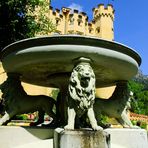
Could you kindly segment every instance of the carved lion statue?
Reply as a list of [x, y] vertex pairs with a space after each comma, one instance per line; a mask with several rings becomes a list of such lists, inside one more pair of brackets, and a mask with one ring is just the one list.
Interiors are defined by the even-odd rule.
[[107, 127], [101, 121], [101, 115], [107, 115], [109, 117], [115, 118], [123, 127], [138, 128], [137, 126], [133, 126], [133, 124], [131, 122], [127, 113], [130, 108], [131, 108], [130, 104], [133, 93], [128, 90], [127, 82], [123, 82], [117, 83], [116, 88], [112, 96], [108, 99], [101, 99], [97, 98], [95, 99], [94, 108], [95, 115], [97, 120], [98, 124], [99, 125], [103, 127]]
[[52, 111], [53, 107], [56, 103], [56, 101], [52, 98], [47, 96], [41, 95], [35, 96], [27, 95], [22, 86], [18, 76], [12, 76], [10, 75], [5, 82], [0, 85], [0, 88], [3, 94], [2, 93], [2, 97], [4, 100], [5, 108], [5, 112], [4, 116], [0, 119], [0, 125], [4, 125], [8, 123], [11, 119], [13, 117], [16, 115], [38, 111], [39, 112], [39, 116], [38, 121], [31, 125], [37, 125], [42, 123], [43, 121], [44, 123], [44, 114], [47, 113], [51, 118], [52, 116], [54, 122], [56, 119], [55, 113]]
[[97, 122], [94, 115], [93, 107], [95, 96], [95, 75], [89, 63], [82, 63], [84, 62], [80, 63], [75, 67], [74, 68], [71, 74], [70, 81], [68, 89], [69, 89], [68, 106], [68, 123], [65, 127], [65, 129], [74, 129], [75, 119], [76, 115], [79, 118], [83, 116], [85, 114], [87, 114], [87, 116], [93, 129], [96, 130], [102, 130], [102, 128], [101, 127], [97, 125]]

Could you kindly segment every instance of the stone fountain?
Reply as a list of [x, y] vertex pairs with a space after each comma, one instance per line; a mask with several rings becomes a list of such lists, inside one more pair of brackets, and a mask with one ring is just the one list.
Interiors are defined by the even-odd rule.
[[[62, 129], [55, 130], [55, 134], [54, 139], [55, 142], [54, 147], [68, 148], [77, 143], [83, 148], [87, 146], [81, 146], [87, 141], [93, 143], [97, 143], [99, 145], [94, 145], [89, 143], [88, 147], [92, 148], [96, 148], [99, 146], [101, 148], [105, 148], [109, 146], [109, 138], [108, 134], [104, 133], [101, 127], [97, 125], [97, 123], [93, 110], [93, 106], [95, 99], [95, 88], [107, 87], [122, 83], [123, 81], [126, 85], [128, 80], [135, 76], [141, 63], [141, 58], [135, 51], [128, 47], [118, 43], [92, 37], [83, 36], [75, 35], [54, 35], [56, 36], [43, 37], [27, 39], [16, 42], [8, 46], [2, 50], [1, 55], [1, 60], [6, 73], [10, 74], [17, 75], [21, 81], [36, 85], [50, 87], [59, 88], [60, 94], [57, 99], [57, 110], [58, 122], [61, 123], [57, 126], [65, 126], [66, 130]], [[75, 116], [81, 117], [82, 112], [86, 113], [90, 122], [92, 129], [99, 131], [92, 131], [86, 129], [78, 131], [74, 129]], [[66, 98], [71, 98], [77, 102], [81, 98], [83, 98], [81, 103], [76, 103]], [[80, 78], [81, 73], [80, 66], [85, 72], [85, 76]], [[96, 142], [100, 135], [104, 142]], [[71, 142], [65, 143], [69, 139], [77, 140], [75, 142]], [[78, 135], [72, 139], [73, 135]], [[77, 136], [83, 137], [78, 139]], [[61, 139], [60, 143], [57, 139]], [[86, 138], [89, 134], [90, 140], [88, 137]], [[77, 82], [77, 78], [80, 82]], [[83, 89], [79, 88], [83, 86]], [[68, 100], [68, 106], [66, 105]], [[78, 74], [75, 73], [76, 70]], [[77, 148], [77, 146], [73, 148]]]

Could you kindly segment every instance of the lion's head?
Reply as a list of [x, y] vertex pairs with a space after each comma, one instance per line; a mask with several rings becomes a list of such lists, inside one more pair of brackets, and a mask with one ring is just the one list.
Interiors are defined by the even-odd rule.
[[88, 89], [87, 88], [91, 85], [91, 88], [93, 84], [94, 86], [95, 80], [95, 75], [90, 65], [86, 63], [86, 64], [83, 63], [82, 65], [80, 62], [80, 64], [76, 66], [73, 70], [72, 74], [71, 75], [70, 82], [71, 82], [80, 87]]
[[92, 68], [89, 63], [79, 63], [73, 70], [70, 79], [70, 83], [69, 88], [70, 96], [75, 100], [81, 101], [80, 102], [80, 107], [88, 108], [92, 103], [93, 99], [94, 101], [95, 87], [95, 75]]

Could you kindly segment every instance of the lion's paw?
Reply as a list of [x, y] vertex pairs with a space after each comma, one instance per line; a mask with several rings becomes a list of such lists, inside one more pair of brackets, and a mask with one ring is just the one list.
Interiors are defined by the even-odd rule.
[[136, 129], [141, 129], [141, 127], [134, 125], [136, 126], [132, 126], [131, 128]]
[[63, 128], [69, 130], [73, 130], [74, 128], [75, 127], [71, 125], [67, 125]]
[[95, 127], [91, 127], [94, 129], [92, 130], [103, 131], [103, 128], [100, 126], [93, 126]]

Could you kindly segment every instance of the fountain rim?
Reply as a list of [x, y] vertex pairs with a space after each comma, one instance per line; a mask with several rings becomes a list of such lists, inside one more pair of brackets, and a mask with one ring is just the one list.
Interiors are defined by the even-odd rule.
[[[28, 48], [37, 46], [54, 45], [66, 45], [64, 44], [70, 45], [74, 44], [75, 45], [92, 46], [97, 47], [107, 48], [107, 49], [123, 53], [124, 54], [131, 56], [132, 58], [136, 60], [139, 66], [141, 65], [141, 58], [137, 52], [131, 48], [125, 45], [115, 41], [106, 40], [101, 38], [88, 36], [76, 35], [53, 35], [49, 36], [45, 36], [29, 38], [17, 41], [11, 44], [10, 44], [1, 50], [1, 54], [0, 58], [2, 62], [3, 58], [13, 52]], [[79, 39], [79, 43], [78, 41]], [[93, 43], [95, 44], [92, 44]]]

